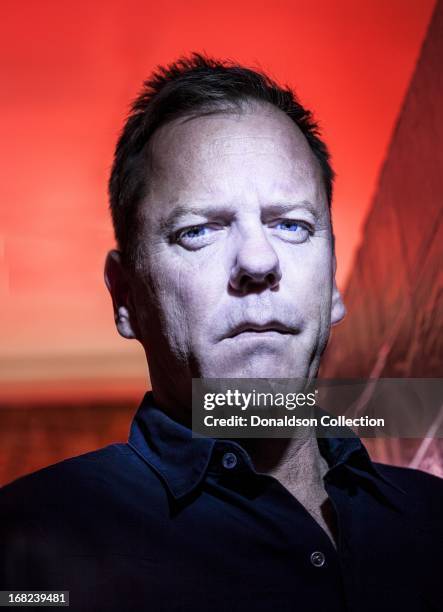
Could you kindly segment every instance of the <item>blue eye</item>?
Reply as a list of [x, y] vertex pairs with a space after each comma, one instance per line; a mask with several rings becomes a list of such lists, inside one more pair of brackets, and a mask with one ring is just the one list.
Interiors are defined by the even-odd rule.
[[217, 228], [207, 224], [207, 225], [202, 224], [202, 225], [191, 226], [178, 232], [176, 236], [176, 242], [188, 250], [198, 250], [212, 243], [216, 234]]
[[306, 242], [313, 233], [304, 223], [301, 223], [296, 220], [288, 219], [283, 219], [276, 222], [272, 227], [279, 232], [280, 237], [286, 241], [296, 244], [300, 244]]
[[294, 232], [298, 230], [299, 229], [305, 229], [305, 228], [296, 222], [291, 220], [287, 220], [279, 223], [277, 226], [282, 226], [282, 229], [286, 229], [285, 230]]
[[207, 232], [208, 228], [204, 226], [194, 226], [183, 232], [180, 236], [182, 239], [183, 237], [190, 238], [196, 238], [204, 236]]

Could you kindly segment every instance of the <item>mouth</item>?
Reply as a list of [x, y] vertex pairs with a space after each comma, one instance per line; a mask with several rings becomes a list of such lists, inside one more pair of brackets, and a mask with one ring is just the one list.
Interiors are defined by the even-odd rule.
[[278, 337], [292, 335], [296, 332], [289, 327], [279, 322], [271, 322], [267, 324], [256, 324], [247, 322], [239, 325], [229, 332], [229, 334], [224, 338], [248, 337], [252, 338], [253, 337], [263, 338], [268, 337]]

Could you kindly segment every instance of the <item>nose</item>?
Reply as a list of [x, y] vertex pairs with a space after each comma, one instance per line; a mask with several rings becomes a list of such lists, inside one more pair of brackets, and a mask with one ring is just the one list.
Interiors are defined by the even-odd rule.
[[236, 291], [244, 293], [253, 290], [262, 290], [267, 288], [271, 289], [277, 287], [282, 277], [280, 268], [278, 255], [272, 246], [264, 233], [263, 228], [260, 229], [243, 236], [239, 237], [239, 246], [236, 253], [236, 258], [230, 274], [230, 286]]

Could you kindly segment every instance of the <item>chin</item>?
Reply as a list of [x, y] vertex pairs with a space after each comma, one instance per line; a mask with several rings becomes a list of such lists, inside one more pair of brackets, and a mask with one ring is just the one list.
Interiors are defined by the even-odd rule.
[[289, 378], [304, 378], [308, 377], [308, 367], [293, 366], [295, 364], [286, 364], [276, 359], [271, 362], [267, 360], [263, 363], [254, 363], [253, 361], [247, 362], [246, 360], [242, 363], [237, 362], [223, 365], [217, 367], [205, 369], [202, 373], [202, 378]]

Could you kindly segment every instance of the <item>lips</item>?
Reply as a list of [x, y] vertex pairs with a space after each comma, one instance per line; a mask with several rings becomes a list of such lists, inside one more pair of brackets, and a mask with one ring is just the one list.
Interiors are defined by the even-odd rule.
[[294, 334], [295, 330], [280, 322], [276, 321], [272, 321], [265, 324], [260, 324], [249, 322], [245, 322], [238, 325], [231, 330], [225, 337], [228, 338], [233, 338], [241, 334], [256, 333], [277, 332], [281, 334]]

